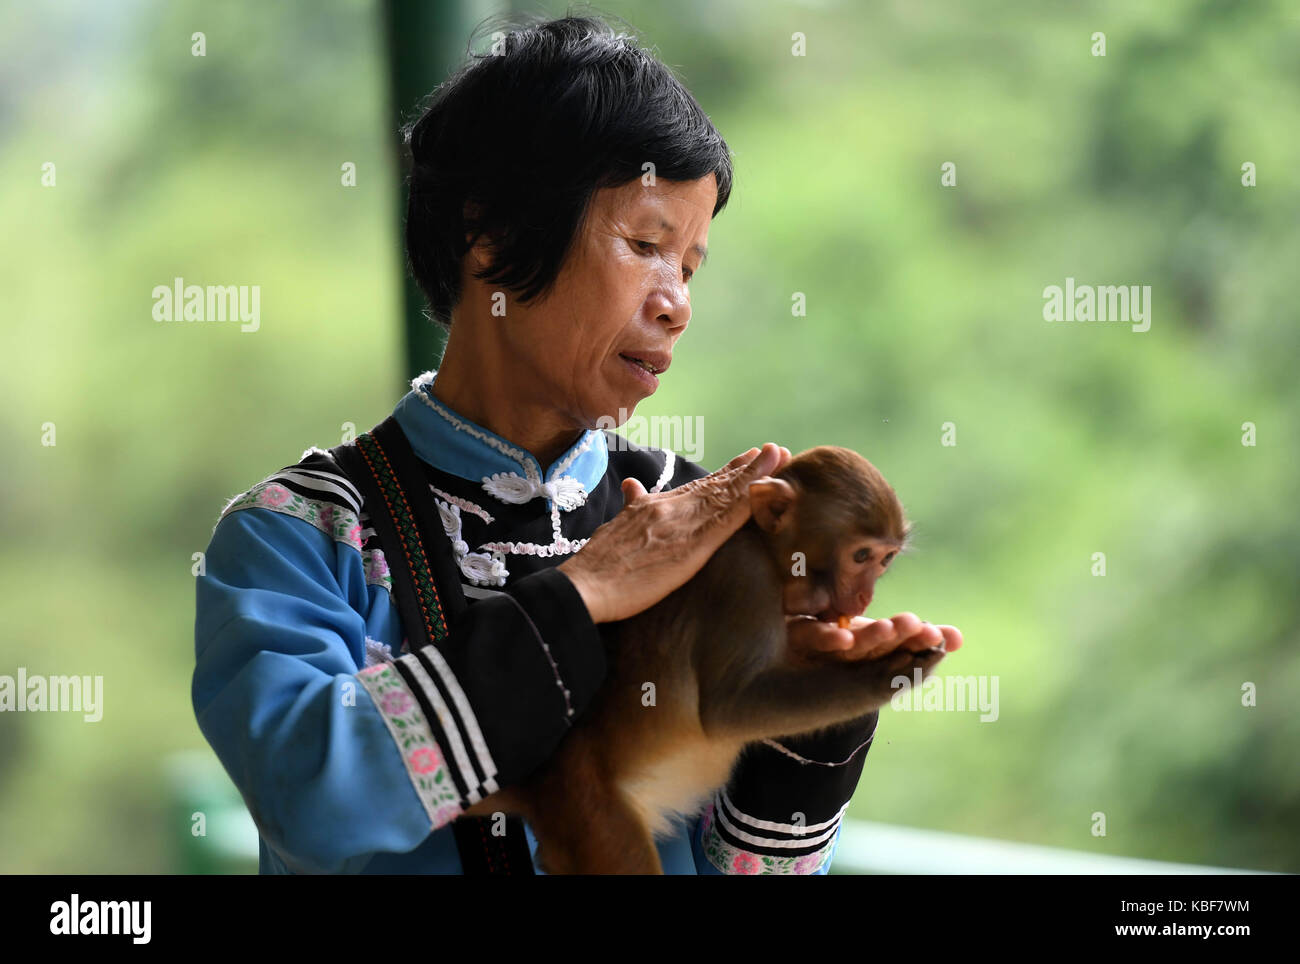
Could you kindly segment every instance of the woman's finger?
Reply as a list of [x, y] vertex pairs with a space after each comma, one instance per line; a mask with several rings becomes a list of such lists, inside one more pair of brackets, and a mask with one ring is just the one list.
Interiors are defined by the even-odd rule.
[[625, 506], [637, 501], [647, 495], [647, 491], [642, 483], [634, 477], [628, 477], [623, 480], [621, 487]]
[[748, 450], [736, 456], [723, 466], [719, 471], [726, 471], [741, 467], [748, 464], [761, 450], [757, 447], [753, 447]]
[[937, 627], [944, 637], [944, 647], [947, 652], [952, 652], [960, 648], [963, 644], [963, 638], [962, 634], [958, 628], [954, 626], [944, 624]]

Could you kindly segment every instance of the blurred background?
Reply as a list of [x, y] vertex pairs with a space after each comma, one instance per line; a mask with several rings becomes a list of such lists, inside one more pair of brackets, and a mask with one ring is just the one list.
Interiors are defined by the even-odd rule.
[[[797, 450], [828, 442], [860, 450], [892, 481], [916, 523], [916, 549], [878, 589], [873, 616], [908, 610], [962, 628], [967, 643], [942, 672], [998, 680], [998, 713], [885, 711], [849, 816], [881, 825], [1040, 845], [1086, 854], [1268, 870], [1300, 871], [1300, 597], [1296, 267], [1300, 262], [1300, 10], [1286, 2], [1079, 2], [905, 0], [877, 3], [606, 0], [595, 9], [625, 18], [689, 86], [733, 149], [737, 181], [730, 205], [711, 227], [709, 267], [692, 286], [694, 317], [662, 389], [636, 413], [703, 416], [706, 467], [770, 439]], [[385, 4], [360, 0], [0, 4], [0, 351], [1, 674], [103, 676], [103, 714], [0, 712], [0, 872], [79, 873], [257, 870], [250, 825], [192, 713], [194, 564], [226, 500], [316, 445], [327, 447], [387, 416], [412, 372], [438, 365], [429, 325], [407, 335], [396, 128], [464, 52], [473, 26], [509, 3]], [[179, 277], [193, 284], [260, 285], [261, 327], [155, 322], [152, 290]], [[1151, 286], [1151, 329], [1044, 321], [1044, 287], [1077, 283]], [[563, 15], [562, 2], [514, 6]]]

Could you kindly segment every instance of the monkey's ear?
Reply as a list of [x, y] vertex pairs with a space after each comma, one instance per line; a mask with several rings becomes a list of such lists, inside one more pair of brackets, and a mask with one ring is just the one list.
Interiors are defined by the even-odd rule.
[[762, 529], [770, 533], [779, 532], [793, 522], [793, 509], [797, 498], [794, 488], [785, 480], [767, 477], [752, 482], [748, 490], [753, 518]]

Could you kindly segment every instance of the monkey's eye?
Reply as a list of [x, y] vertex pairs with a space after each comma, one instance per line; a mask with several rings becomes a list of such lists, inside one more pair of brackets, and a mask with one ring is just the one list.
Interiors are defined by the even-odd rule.
[[897, 551], [892, 551], [883, 558], [882, 563], [882, 567], [887, 567], [892, 560], [897, 554]]
[[855, 553], [853, 558], [856, 563], [863, 563], [869, 560], [872, 551], [868, 548], [862, 548]]

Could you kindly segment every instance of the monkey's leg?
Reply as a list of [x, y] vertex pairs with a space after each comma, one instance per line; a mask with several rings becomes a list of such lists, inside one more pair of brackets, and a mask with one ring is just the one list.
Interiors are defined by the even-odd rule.
[[920, 668], [923, 681], [946, 653], [935, 648], [917, 653], [904, 650], [873, 660], [828, 663], [798, 668], [779, 666], [766, 670], [737, 692], [716, 700], [701, 713], [704, 730], [711, 735], [737, 736], [749, 740], [811, 731], [861, 716], [888, 703], [904, 686], [914, 684], [913, 670]]
[[547, 874], [662, 874], [662, 866], [652, 836], [642, 819], [620, 791], [612, 787], [598, 792], [589, 786], [581, 795], [581, 800], [551, 798], [537, 809], [532, 827], [538, 842], [538, 860]]

